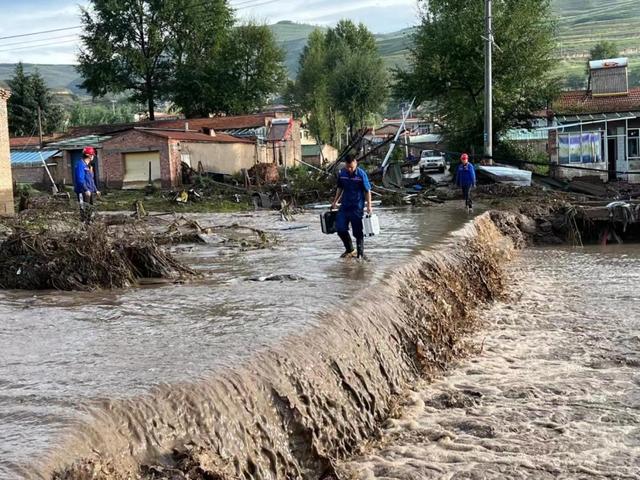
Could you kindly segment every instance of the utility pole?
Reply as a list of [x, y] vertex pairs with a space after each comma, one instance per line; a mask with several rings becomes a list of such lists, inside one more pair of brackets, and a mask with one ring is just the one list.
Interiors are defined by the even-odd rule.
[[43, 144], [43, 137], [41, 113], [41, 109], [39, 105], [37, 107], [37, 118], [38, 124], [39, 144], [39, 148], [42, 148]]
[[492, 122], [492, 48], [493, 44], [492, 21], [492, 0], [485, 0], [485, 91], [484, 112], [485, 116], [484, 123], [484, 154], [486, 159], [489, 164], [493, 163], [492, 159], [493, 153], [492, 137], [493, 133]]

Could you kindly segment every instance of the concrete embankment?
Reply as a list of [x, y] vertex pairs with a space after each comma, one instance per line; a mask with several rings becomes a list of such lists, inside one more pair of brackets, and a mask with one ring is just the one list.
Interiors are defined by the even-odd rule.
[[335, 478], [334, 461], [352, 455], [361, 445], [379, 432], [379, 426], [392, 412], [396, 398], [411, 382], [445, 368], [451, 360], [467, 352], [466, 336], [474, 330], [477, 304], [498, 298], [505, 289], [503, 267], [516, 247], [526, 243], [519, 226], [522, 220], [510, 213], [485, 213], [451, 236], [440, 249], [419, 254], [378, 285], [363, 292], [353, 303], [327, 313], [317, 327], [289, 339], [275, 349], [257, 354], [249, 363], [198, 382], [160, 386], [145, 395], [123, 400], [105, 401], [90, 412], [91, 420], [77, 426], [60, 448], [53, 449], [40, 463], [33, 477], [64, 479], [122, 479], [126, 478], [161, 479], [246, 479]]

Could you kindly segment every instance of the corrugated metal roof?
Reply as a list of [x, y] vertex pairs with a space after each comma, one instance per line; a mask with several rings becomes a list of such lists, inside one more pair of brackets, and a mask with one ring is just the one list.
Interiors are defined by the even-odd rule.
[[84, 136], [69, 138], [59, 141], [50, 143], [49, 146], [64, 150], [74, 150], [81, 149], [87, 146], [99, 148], [103, 141], [110, 140], [111, 136], [91, 135], [86, 135]]
[[506, 132], [502, 137], [502, 139], [507, 140], [525, 141], [542, 140], [548, 140], [548, 130], [538, 130], [516, 129], [511, 129]]
[[42, 165], [42, 160], [46, 161], [55, 156], [60, 154], [59, 150], [12, 150], [10, 153], [12, 166], [23, 166]]

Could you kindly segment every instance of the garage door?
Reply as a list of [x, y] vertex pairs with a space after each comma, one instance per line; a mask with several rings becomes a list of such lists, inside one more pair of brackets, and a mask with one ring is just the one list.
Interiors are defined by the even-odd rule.
[[148, 152], [126, 153], [124, 156], [125, 169], [124, 182], [123, 188], [141, 188], [148, 184], [149, 177], [149, 166], [151, 166], [151, 179], [154, 184], [159, 184], [161, 179], [160, 166], [160, 159], [159, 152]]

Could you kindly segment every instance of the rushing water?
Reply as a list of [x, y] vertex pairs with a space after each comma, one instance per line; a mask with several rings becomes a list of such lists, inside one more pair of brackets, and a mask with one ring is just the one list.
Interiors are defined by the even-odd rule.
[[[360, 290], [379, 281], [414, 252], [434, 244], [469, 219], [456, 207], [435, 207], [427, 210], [379, 210], [383, 231], [380, 236], [367, 240], [367, 252], [373, 262], [364, 264], [339, 260], [340, 243], [336, 236], [323, 236], [320, 232], [316, 213], [298, 215], [293, 225], [310, 228], [285, 230], [293, 224], [281, 222], [272, 214], [255, 214], [239, 218], [221, 215], [199, 216], [201, 225], [236, 222], [268, 229], [279, 236], [280, 242], [276, 248], [241, 252], [231, 248], [207, 246], [180, 247], [175, 250], [179, 256], [208, 274], [206, 280], [190, 284], [140, 288], [123, 291], [83, 293], [47, 292], [0, 292], [0, 479], [14, 479], [39, 454], [55, 445], [62, 431], [82, 418], [87, 406], [97, 399], [125, 397], [145, 392], [153, 385], [197, 379], [219, 369], [235, 365], [286, 336], [312, 326], [323, 310], [357, 297]], [[253, 282], [250, 278], [267, 276], [272, 274], [291, 274], [301, 276], [304, 280], [288, 282]]]
[[355, 478], [368, 480], [379, 479], [569, 479], [640, 478], [640, 308], [638, 292], [640, 281], [640, 247], [636, 246], [571, 249], [536, 249], [524, 251], [511, 268], [512, 283], [509, 298], [481, 313], [486, 326], [476, 341], [482, 352], [464, 361], [445, 376], [431, 384], [421, 383], [405, 399], [402, 414], [386, 423], [381, 443], [361, 456], [341, 466]]

